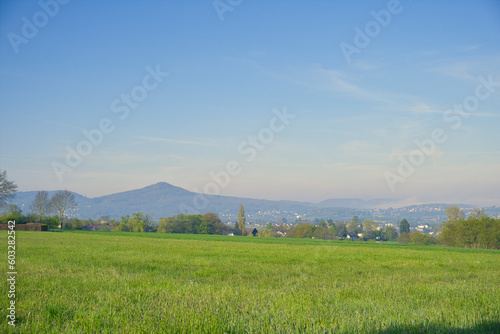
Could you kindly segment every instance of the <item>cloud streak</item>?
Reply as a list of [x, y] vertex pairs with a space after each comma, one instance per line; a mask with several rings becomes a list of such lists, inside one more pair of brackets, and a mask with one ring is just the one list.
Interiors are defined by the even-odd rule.
[[208, 143], [198, 142], [200, 141], [181, 140], [177, 139], [165, 138], [146, 136], [134, 136], [133, 138], [144, 140], [148, 142], [163, 142], [177, 144], [185, 145], [189, 145], [206, 146], [215, 147], [216, 145]]

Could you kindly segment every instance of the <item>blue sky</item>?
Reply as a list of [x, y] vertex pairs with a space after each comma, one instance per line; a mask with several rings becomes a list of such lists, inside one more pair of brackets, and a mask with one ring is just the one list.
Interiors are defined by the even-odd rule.
[[[212, 1], [72, 1], [64, 2], [45, 1], [48, 15], [37, 1], [0, 1], [0, 165], [22, 190], [67, 189], [92, 197], [142, 187], [162, 181], [195, 191], [202, 191], [213, 181], [209, 173], [224, 171], [229, 161], [236, 161], [241, 169], [216, 191], [222, 195], [312, 201], [341, 197], [394, 198], [405, 203], [442, 202], [466, 202], [478, 205], [500, 205], [500, 14], [500, 1], [488, 1], [218, 1], [218, 11]], [[102, 120], [110, 120], [112, 127], [73, 168], [67, 164], [68, 147], [74, 150], [87, 139], [81, 131], [97, 129]], [[255, 159], [249, 159], [249, 136], [265, 136], [276, 113], [285, 109], [295, 116], [256, 149]], [[144, 93], [123, 120], [115, 107], [126, 105], [121, 96]], [[408, 174], [400, 164], [412, 158], [423, 157]], [[454, 105], [470, 103], [468, 113], [450, 113]], [[435, 143], [427, 155], [415, 141]], [[438, 128], [447, 139], [436, 143], [431, 134]], [[169, 74], [156, 81], [147, 75], [154, 70]], [[346, 57], [341, 45], [356, 47], [358, 51]], [[58, 179], [53, 165], [69, 167]], [[355, 26], [367, 36], [360, 43]], [[377, 23], [371, 11], [379, 14], [384, 24]], [[155, 88], [145, 91], [143, 80]], [[37, 31], [28, 30], [31, 23]]]

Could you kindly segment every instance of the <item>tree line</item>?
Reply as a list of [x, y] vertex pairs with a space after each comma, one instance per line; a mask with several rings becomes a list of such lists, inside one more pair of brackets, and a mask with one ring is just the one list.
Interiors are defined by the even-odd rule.
[[[0, 171], [0, 208], [6, 208], [0, 217], [0, 223], [6, 223], [10, 220], [16, 220], [16, 223], [20, 224], [32, 222], [44, 223], [53, 228], [58, 225], [62, 229], [64, 224], [65, 218], [68, 213], [77, 208], [77, 204], [73, 193], [66, 190], [58, 191], [50, 198], [48, 191], [39, 191], [30, 205], [31, 214], [25, 215], [22, 214], [22, 209], [15, 205], [8, 205], [8, 201], [13, 198], [18, 187], [14, 182], [7, 179], [6, 171]], [[52, 212], [57, 218], [53, 217], [49, 217]]]
[[439, 240], [442, 244], [454, 247], [477, 248], [496, 249], [500, 249], [500, 219], [491, 218], [485, 215], [483, 210], [479, 209], [473, 210], [470, 216], [466, 220], [463, 210], [457, 207], [447, 207], [448, 220], [442, 224]]
[[[207, 213], [203, 215], [200, 214], [196, 215], [192, 215], [180, 214], [176, 216], [163, 218], [159, 220], [159, 224], [157, 232], [162, 233], [179, 233], [202, 234], [228, 234], [235, 231], [220, 220], [217, 214], [213, 213]], [[240, 231], [238, 227], [237, 231]]]
[[274, 224], [268, 223], [262, 232], [259, 232], [259, 236], [274, 237], [305, 238], [310, 238], [332, 240], [343, 240], [347, 238], [353, 240], [395, 241], [398, 237], [398, 233], [395, 228], [388, 226], [383, 230], [379, 228], [373, 220], [368, 219], [361, 222], [357, 216], [354, 216], [352, 220], [348, 222], [335, 222], [331, 219], [320, 221], [317, 225], [307, 221], [301, 221], [297, 222], [292, 226], [282, 223]]

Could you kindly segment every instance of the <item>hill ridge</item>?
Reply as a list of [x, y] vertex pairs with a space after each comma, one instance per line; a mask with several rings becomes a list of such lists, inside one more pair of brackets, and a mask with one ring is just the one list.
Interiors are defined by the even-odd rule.
[[[217, 213], [225, 222], [234, 218], [238, 211], [240, 204], [244, 204], [246, 213], [250, 217], [271, 220], [285, 218], [294, 220], [312, 217], [338, 217], [342, 219], [349, 219], [356, 215], [367, 217], [373, 214], [372, 210], [383, 205], [391, 211], [390, 204], [398, 202], [388, 199], [377, 199], [365, 200], [357, 198], [332, 198], [316, 203], [285, 200], [275, 200], [248, 198], [233, 196], [212, 195], [196, 193], [163, 181], [143, 187], [96, 197], [88, 197], [74, 192], [78, 205], [76, 216], [83, 219], [89, 218], [96, 219], [101, 216], [107, 216], [117, 218], [137, 212], [141, 212], [153, 215], [155, 219], [162, 217], [173, 216], [180, 213], [193, 214], [212, 212]], [[27, 213], [37, 191], [17, 192], [12, 203], [20, 206]], [[427, 204], [432, 205], [442, 207], [444, 204]], [[49, 191], [50, 196], [57, 191]], [[465, 208], [474, 206], [460, 205]], [[417, 208], [423, 205], [412, 205]], [[204, 200], [197, 202], [196, 198]]]

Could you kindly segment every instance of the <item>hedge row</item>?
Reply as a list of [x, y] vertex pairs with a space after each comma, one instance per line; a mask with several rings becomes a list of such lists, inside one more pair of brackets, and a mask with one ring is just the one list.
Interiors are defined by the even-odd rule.
[[[24, 224], [16, 224], [14, 228], [15, 231], [48, 231], [48, 227], [47, 224], [33, 223], [28, 223]], [[0, 224], [0, 230], [8, 230], [8, 224]]]

